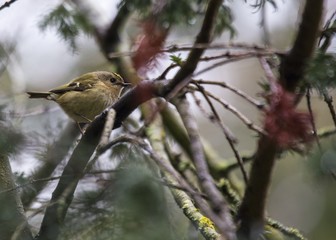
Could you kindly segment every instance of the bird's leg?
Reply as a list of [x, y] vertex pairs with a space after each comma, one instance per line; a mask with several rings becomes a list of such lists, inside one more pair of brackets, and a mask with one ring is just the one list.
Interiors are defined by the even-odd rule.
[[75, 113], [77, 114], [75, 115], [77, 115], [81, 117], [90, 123], [92, 123], [92, 120], [91, 120], [83, 115]]
[[76, 122], [79, 129], [82, 135], [84, 135], [85, 132], [87, 127], [87, 124], [83, 123], [85, 124], [81, 126], [81, 124], [84, 124], [82, 123]]
[[[77, 124], [79, 128], [81, 133], [82, 133], [82, 135], [84, 134], [87, 127], [87, 124], [86, 123], [82, 123], [82, 124], [86, 124], [82, 127], [80, 122], [76, 121]], [[89, 123], [93, 122], [91, 121], [93, 120], [91, 120], [84, 116], [85, 115], [74, 113], [85, 120]]]

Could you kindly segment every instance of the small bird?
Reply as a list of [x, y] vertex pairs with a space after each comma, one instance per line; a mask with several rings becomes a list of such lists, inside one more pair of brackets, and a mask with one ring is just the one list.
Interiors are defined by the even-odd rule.
[[91, 72], [74, 79], [68, 83], [59, 87], [52, 89], [47, 92], [26, 92], [29, 94], [29, 98], [42, 98], [54, 101], [59, 104], [67, 115], [79, 124], [82, 123], [88, 123], [94, 120], [95, 117], [101, 113], [108, 107], [117, 101], [121, 94], [124, 87], [131, 85], [129, 83], [125, 83], [122, 77], [117, 73], [102, 71], [97, 71], [95, 72]]

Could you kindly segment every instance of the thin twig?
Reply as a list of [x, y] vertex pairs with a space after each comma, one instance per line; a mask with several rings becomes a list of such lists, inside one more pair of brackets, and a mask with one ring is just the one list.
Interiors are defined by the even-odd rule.
[[[226, 166], [223, 170], [220, 170], [221, 173], [225, 176], [226, 176], [231, 172], [236, 169], [240, 167], [240, 165], [238, 161], [236, 161], [231, 164]], [[253, 155], [245, 156], [241, 156], [241, 159], [244, 165], [245, 164], [250, 162], [255, 158], [255, 154], [251, 154]]]
[[90, 161], [88, 163], [83, 172], [84, 174], [88, 174], [92, 172], [92, 167], [97, 161], [99, 157], [100, 156], [109, 149], [115, 145], [120, 143], [124, 143], [132, 140], [132, 138], [127, 135], [123, 135], [119, 137], [118, 137], [111, 141], [101, 145], [98, 145], [97, 149], [94, 154]]
[[267, 134], [263, 129], [256, 125], [251, 121], [244, 115], [231, 105], [224, 100], [219, 98], [207, 91], [202, 88], [201, 90], [199, 87], [200, 87], [196, 82], [196, 85], [198, 85], [198, 92], [199, 91], [204, 95], [206, 95], [213, 99], [217, 102], [219, 103], [226, 109], [232, 113], [242, 121], [247, 127], [248, 128], [255, 131], [260, 134], [264, 134], [263, 135]]
[[19, 118], [24, 118], [34, 116], [36, 116], [48, 113], [54, 112], [59, 110], [59, 107], [52, 107], [54, 108], [46, 107], [38, 107], [33, 109], [28, 112], [21, 113], [19, 112], [10, 112], [9, 115], [10, 117]]
[[189, 51], [195, 49], [212, 49], [214, 50], [219, 49], [223, 50], [224, 49], [247, 49], [257, 51], [262, 51], [271, 53], [275, 54], [275, 53], [279, 54], [283, 54], [283, 52], [280, 52], [269, 48], [265, 48], [264, 46], [253, 45], [249, 45], [245, 43], [228, 43], [230, 44], [222, 43], [218, 43], [214, 44], [208, 43], [197, 43], [190, 46], [190, 44], [184, 44], [168, 46], [167, 48], [162, 50], [162, 52], [172, 52]]
[[173, 184], [168, 182], [164, 179], [152, 178], [157, 182], [158, 182], [167, 187], [172, 188], [183, 191], [189, 194], [190, 195], [198, 195], [203, 198], [206, 199], [208, 199], [207, 195], [204, 194], [200, 192], [198, 192], [194, 190], [192, 192], [188, 192], [191, 190], [184, 188], [186, 187], [183, 187], [179, 185]]
[[329, 94], [329, 93], [325, 91], [323, 94], [324, 98], [324, 100], [327, 104], [328, 107], [333, 120], [333, 122], [336, 128], [336, 115], [334, 107], [332, 103], [333, 103], [333, 99], [332, 98]]
[[18, 185], [17, 185], [13, 188], [7, 189], [0, 192], [0, 194], [2, 194], [14, 191], [28, 186], [33, 184], [43, 182], [47, 182], [51, 181], [58, 180], [62, 177], [67, 177], [65, 176], [54, 176], [56, 177], [52, 177], [37, 179], [32, 179], [25, 183]]
[[233, 54], [232, 51], [228, 51], [222, 54], [211, 56], [207, 56], [200, 58], [200, 61], [211, 61], [225, 58], [226, 60], [230, 60], [230, 59], [234, 61], [237, 57], [240, 61], [241, 60], [253, 57], [267, 56], [274, 55], [274, 53], [266, 52], [253, 51], [248, 50], [246, 51], [235, 52]]
[[11, 1], [7, 1], [2, 5], [0, 7], [0, 11], [5, 8], [7, 7], [11, 7], [9, 6], [18, 0], [9, 0]]
[[273, 219], [269, 218], [266, 219], [268, 225], [278, 230], [285, 235], [291, 237], [289, 238], [294, 238], [300, 240], [305, 240], [308, 238], [305, 238], [299, 230], [295, 228], [285, 226], [282, 224]]
[[318, 135], [317, 133], [319, 139], [329, 137], [336, 134], [336, 130], [335, 127], [329, 127], [329, 128], [321, 130], [318, 131]]
[[196, 85], [206, 100], [210, 107], [213, 114], [214, 114], [214, 118], [222, 130], [234, 154], [236, 158], [242, 173], [245, 183], [246, 185], [248, 181], [248, 177], [241, 158], [235, 146], [235, 143], [232, 139], [228, 134], [226, 126], [223, 123], [218, 113], [209, 98], [208, 94], [204, 89], [203, 87], [197, 84]]
[[208, 67], [206, 67], [193, 74], [193, 77], [200, 75], [213, 69], [221, 66], [226, 64], [238, 61], [247, 59], [249, 58], [258, 57], [260, 56], [255, 56], [255, 54], [247, 54], [245, 55], [230, 59], [226, 59], [218, 62]]
[[[215, 116], [213, 111], [215, 110], [214, 107], [211, 102], [207, 102], [209, 105], [213, 114], [209, 113], [206, 114], [210, 120], [211, 121], [213, 122], [215, 119], [215, 122], [219, 124], [220, 128], [222, 128], [223, 131], [226, 137], [230, 139], [233, 143], [237, 143], [238, 141], [234, 134], [233, 134], [231, 130], [224, 125], [222, 125], [218, 123], [222, 121]], [[201, 109], [203, 113], [206, 113], [206, 110], [202, 107], [201, 102], [201, 100], [197, 98], [193, 91], [191, 92], [194, 98], [196, 103], [200, 109]], [[206, 97], [203, 94], [204, 98]], [[201, 90], [200, 92], [202, 93]], [[216, 110], [215, 112], [217, 113]]]
[[263, 109], [264, 105], [264, 104], [256, 100], [250, 96], [239, 89], [234, 87], [223, 81], [217, 82], [217, 81], [199, 80], [193, 80], [192, 83], [196, 82], [199, 84], [215, 85], [220, 86], [229, 90], [241, 97], [253, 105], [257, 108], [261, 110]]
[[259, 61], [265, 73], [265, 75], [267, 79], [269, 82], [271, 88], [273, 91], [273, 89], [276, 85], [277, 84], [277, 80], [273, 73], [271, 68], [269, 64], [265, 58], [260, 56]]
[[[332, 26], [331, 22], [336, 15], [336, 10], [326, 22], [323, 28], [323, 30], [319, 39], [318, 45], [320, 50], [325, 53], [330, 46], [332, 42], [332, 40], [335, 34], [335, 31], [330, 31], [332, 27]], [[322, 40], [324, 40], [323, 42], [322, 44]], [[336, 20], [335, 18], [334, 23]]]
[[[24, 188], [28, 186], [36, 184], [36, 183], [47, 182], [58, 180], [65, 177], [69, 177], [65, 175], [60, 175], [58, 176], [50, 177], [38, 179], [31, 179], [27, 182], [22, 184], [17, 185], [13, 188], [8, 189], [1, 191], [0, 190], [0, 195], [3, 194], [7, 193], [20, 189]], [[90, 171], [86, 173], [89, 174], [96, 175], [99, 174], [112, 173], [117, 171], [119, 170], [114, 169], [110, 169], [108, 170], [100, 170]]]
[[311, 89], [308, 87], [306, 94], [306, 98], [307, 106], [310, 116], [313, 132], [314, 137], [319, 148], [321, 151], [321, 145], [319, 139], [317, 135], [317, 131], [315, 122], [313, 113], [311, 103], [311, 98], [310, 93]]
[[[256, 56], [254, 57], [261, 56], [267, 56], [277, 54], [284, 54], [284, 52], [273, 49], [255, 45], [251, 45], [240, 43], [232, 43], [228, 44], [222, 43], [213, 44], [209, 43], [210, 44], [192, 44], [194, 45], [186, 44], [174, 45], [166, 47], [166, 48], [159, 51], [162, 53], [168, 53], [179, 52], [190, 51], [196, 49], [218, 50], [228, 49], [236, 51], [238, 49], [244, 49], [245, 51], [239, 54], [250, 54]], [[124, 51], [122, 52], [111, 52], [109, 55], [109, 59], [120, 58], [128, 56], [132, 56], [137, 52], [133, 51]], [[229, 57], [230, 53], [223, 53], [222, 57]], [[207, 62], [206, 58], [200, 58], [205, 60]]]
[[167, 74], [168, 74], [169, 71], [179, 66], [178, 64], [172, 64], [170, 65], [162, 72], [160, 76], [155, 79], [158, 80], [165, 79]]

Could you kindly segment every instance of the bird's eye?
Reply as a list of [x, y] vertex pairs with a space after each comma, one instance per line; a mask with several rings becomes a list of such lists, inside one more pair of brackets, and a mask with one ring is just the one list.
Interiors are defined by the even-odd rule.
[[117, 79], [115, 78], [111, 78], [110, 81], [112, 83], [116, 83]]

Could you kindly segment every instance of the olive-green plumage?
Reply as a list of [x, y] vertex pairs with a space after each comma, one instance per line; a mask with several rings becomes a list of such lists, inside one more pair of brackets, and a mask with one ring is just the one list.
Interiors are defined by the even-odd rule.
[[78, 123], [87, 123], [93, 120], [98, 115], [108, 107], [112, 105], [119, 97], [123, 88], [129, 84], [124, 82], [121, 76], [115, 73], [102, 71], [98, 71], [85, 74], [73, 80], [67, 84], [61, 86], [53, 89], [47, 92], [27, 92], [30, 98], [43, 98], [57, 102], [67, 115]]

